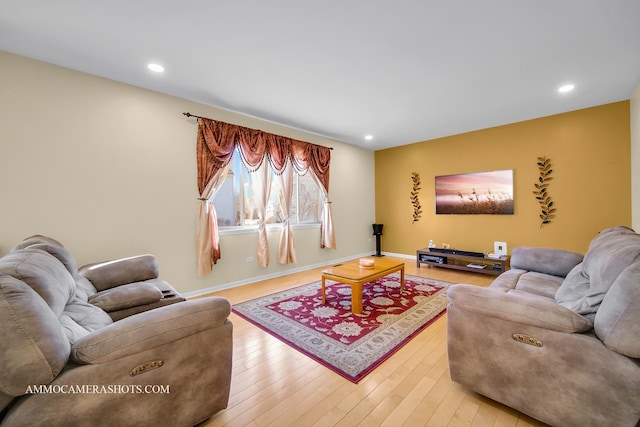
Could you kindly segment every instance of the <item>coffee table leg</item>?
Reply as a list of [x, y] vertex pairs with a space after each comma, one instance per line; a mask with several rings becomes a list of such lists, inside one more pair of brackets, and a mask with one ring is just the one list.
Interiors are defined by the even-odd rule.
[[326, 300], [325, 285], [325, 278], [323, 275], [321, 279], [322, 295], [322, 303], [325, 304], [326, 304]]
[[351, 283], [352, 293], [352, 313], [356, 314], [360, 314], [363, 310], [362, 297], [362, 291], [363, 283]]
[[401, 276], [400, 281], [401, 287], [401, 291], [404, 290], [405, 280], [404, 275], [405, 271], [404, 268], [404, 264], [400, 270], [400, 274]]

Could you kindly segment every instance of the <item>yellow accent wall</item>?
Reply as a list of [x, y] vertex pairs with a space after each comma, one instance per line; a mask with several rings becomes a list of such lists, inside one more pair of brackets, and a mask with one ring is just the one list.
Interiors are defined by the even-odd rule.
[[[375, 170], [376, 222], [384, 224], [381, 248], [386, 253], [415, 254], [416, 249], [426, 247], [431, 238], [437, 246], [447, 243], [457, 249], [477, 251], [493, 251], [493, 241], [506, 241], [510, 253], [514, 246], [529, 246], [550, 247], [585, 252], [591, 239], [605, 227], [631, 224], [630, 102], [625, 101], [407, 145], [375, 152]], [[434, 177], [440, 175], [514, 169], [514, 215], [436, 215]], [[541, 225], [539, 204], [532, 192], [539, 175], [536, 159], [544, 155], [552, 161], [553, 171], [548, 191], [557, 209], [555, 219], [549, 224]], [[421, 220], [412, 224], [413, 207], [410, 198], [412, 172], [418, 172], [422, 182], [419, 198], [423, 211]]]

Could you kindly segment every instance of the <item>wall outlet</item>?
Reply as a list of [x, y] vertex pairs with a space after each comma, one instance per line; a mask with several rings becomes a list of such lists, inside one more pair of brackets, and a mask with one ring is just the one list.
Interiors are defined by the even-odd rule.
[[255, 262], [255, 258], [254, 256], [250, 256], [246, 258], [246, 262], [249, 263]]

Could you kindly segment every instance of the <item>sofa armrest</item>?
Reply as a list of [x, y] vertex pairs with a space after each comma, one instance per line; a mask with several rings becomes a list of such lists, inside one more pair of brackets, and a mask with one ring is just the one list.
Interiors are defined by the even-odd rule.
[[227, 299], [220, 297], [210, 297], [184, 302], [137, 314], [116, 322], [75, 342], [71, 349], [71, 357], [76, 363], [85, 364], [95, 364], [107, 362], [163, 345], [181, 338], [195, 334], [208, 329], [213, 329], [224, 324], [230, 314], [231, 306]]
[[119, 286], [96, 293], [88, 298], [88, 302], [99, 307], [108, 313], [111, 312], [155, 303], [161, 300], [163, 296], [162, 293], [158, 287], [148, 282], [137, 282]]
[[79, 274], [88, 279], [98, 291], [100, 291], [118, 286], [135, 282], [140, 282], [151, 279], [158, 278], [159, 273], [157, 259], [152, 255], [147, 254], [82, 266], [79, 270]]
[[449, 286], [448, 295], [450, 303], [459, 309], [477, 313], [490, 317], [565, 333], [575, 333], [587, 331], [593, 327], [593, 323], [586, 318], [546, 298], [521, 292], [508, 292], [504, 289], [486, 288], [463, 284]]

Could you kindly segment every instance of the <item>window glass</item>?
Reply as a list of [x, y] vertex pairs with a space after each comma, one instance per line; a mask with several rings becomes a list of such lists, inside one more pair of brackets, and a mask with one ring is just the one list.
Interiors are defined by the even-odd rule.
[[[253, 226], [258, 225], [258, 215], [255, 202], [254, 193], [249, 176], [250, 174], [243, 163], [237, 149], [233, 157], [228, 175], [220, 189], [211, 199], [216, 209], [219, 227], [230, 227]], [[294, 186], [291, 204], [291, 215], [288, 221], [292, 224], [308, 224], [319, 223], [321, 203], [321, 192], [312, 177], [308, 173], [304, 175], [294, 174]], [[278, 188], [280, 183], [272, 170], [272, 174], [270, 195], [266, 213], [266, 224], [273, 224], [282, 223], [283, 219], [278, 202]]]
[[243, 163], [239, 161], [239, 155], [234, 155], [240, 165], [240, 170], [242, 189], [243, 204], [244, 208], [243, 213], [244, 211], [243, 219], [244, 223], [239, 225], [258, 225], [258, 211], [256, 208], [256, 204], [254, 196], [254, 189], [251, 181], [249, 177], [249, 173]]
[[224, 182], [221, 187], [211, 200], [214, 204], [216, 210], [218, 221], [218, 226], [223, 227], [240, 225], [240, 218], [239, 214], [241, 207], [241, 199], [239, 196], [239, 187], [236, 181], [235, 171], [230, 170]]

